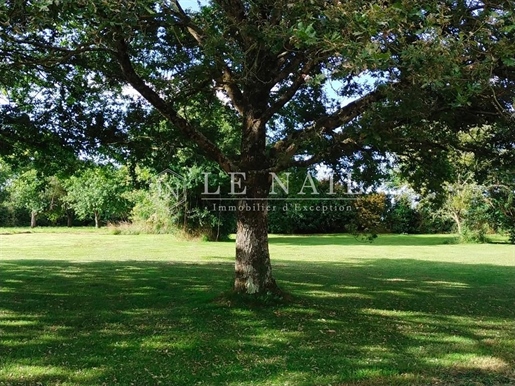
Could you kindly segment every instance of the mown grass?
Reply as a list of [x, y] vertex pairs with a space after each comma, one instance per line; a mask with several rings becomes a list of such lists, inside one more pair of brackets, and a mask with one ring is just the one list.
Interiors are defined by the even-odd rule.
[[449, 236], [382, 236], [373, 244], [363, 243], [350, 236], [272, 236], [271, 247], [275, 275], [281, 286], [293, 296], [288, 304], [252, 308], [227, 301], [219, 295], [231, 287], [233, 243], [180, 242], [165, 235], [114, 236], [103, 231], [57, 231], [50, 233], [14, 233], [10, 229], [0, 236], [0, 385], [370, 385], [515, 385], [515, 247], [501, 244], [477, 245], [448, 245]]

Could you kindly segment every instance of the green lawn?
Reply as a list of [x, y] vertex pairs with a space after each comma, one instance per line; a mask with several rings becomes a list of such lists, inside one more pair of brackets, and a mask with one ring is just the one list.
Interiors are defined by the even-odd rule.
[[505, 244], [471, 245], [448, 244], [452, 236], [382, 236], [372, 244], [363, 243], [350, 236], [272, 236], [271, 249], [276, 279], [294, 297], [289, 304], [254, 308], [229, 303], [219, 296], [231, 286], [234, 243], [180, 242], [167, 235], [114, 236], [103, 230], [39, 230], [30, 234], [11, 229], [0, 229], [0, 385], [386, 385], [514, 385], [515, 377], [515, 247]]

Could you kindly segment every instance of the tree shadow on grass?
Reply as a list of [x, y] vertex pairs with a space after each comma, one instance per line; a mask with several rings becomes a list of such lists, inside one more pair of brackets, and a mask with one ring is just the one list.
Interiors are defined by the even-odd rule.
[[515, 268], [484, 265], [468, 265], [410, 260], [376, 259], [358, 263], [288, 263], [275, 267], [278, 280], [294, 297], [293, 303], [280, 307], [233, 307], [216, 300], [219, 294], [230, 287], [233, 264], [186, 264], [136, 261], [79, 263], [19, 260], [0, 263], [0, 385], [72, 384], [83, 385], [143, 385], [240, 384], [343, 385], [514, 384], [515, 378], [512, 369], [515, 363]]

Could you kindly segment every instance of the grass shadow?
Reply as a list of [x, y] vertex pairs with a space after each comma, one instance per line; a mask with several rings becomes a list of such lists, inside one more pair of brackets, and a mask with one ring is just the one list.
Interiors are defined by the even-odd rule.
[[264, 384], [295, 385], [335, 384], [345, 385], [512, 384], [515, 380], [512, 369], [515, 362], [515, 267], [430, 262], [417, 260], [368, 259], [362, 262], [332, 263], [285, 263], [275, 268], [278, 281], [294, 298], [289, 304], [255, 308], [227, 305], [216, 300], [230, 285], [233, 266], [225, 263], [189, 264], [158, 262], [98, 262], [80, 263], [46, 260], [13, 260], [0, 263], [0, 384], [19, 385], [47, 384], [114, 385]]

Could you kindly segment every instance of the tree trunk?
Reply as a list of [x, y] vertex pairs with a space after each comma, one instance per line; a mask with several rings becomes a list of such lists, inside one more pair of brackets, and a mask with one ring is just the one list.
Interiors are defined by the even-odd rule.
[[72, 212], [71, 210], [67, 210], [67, 227], [72, 227], [73, 225], [73, 217]]
[[183, 228], [184, 232], [187, 232], [188, 230], [188, 201], [186, 201], [184, 205], [184, 209], [183, 224]]
[[[234, 288], [235, 292], [249, 294], [278, 294], [282, 293], [273, 279], [268, 244], [268, 195], [271, 184], [271, 177], [267, 170], [270, 165], [270, 160], [266, 150], [266, 120], [261, 119], [267, 108], [269, 96], [269, 88], [260, 83], [250, 82], [244, 86], [244, 94], [249, 94], [249, 100], [243, 112], [244, 117], [242, 131], [240, 168], [245, 171], [243, 184], [236, 184], [246, 190], [239, 202], [238, 207], [236, 245], [235, 279]], [[262, 68], [266, 71], [266, 65]], [[265, 73], [263, 78], [267, 79]]]
[[461, 221], [460, 217], [456, 214], [452, 214], [454, 215], [452, 216], [456, 224], [457, 228], [458, 235], [462, 236], [462, 230]]
[[35, 228], [37, 225], [37, 212], [35, 211], [31, 211], [31, 221], [30, 226], [31, 228]]
[[99, 215], [98, 211], [94, 211], [95, 228], [99, 228], [100, 227], [99, 224]]
[[234, 290], [239, 293], [254, 294], [261, 294], [278, 293], [279, 290], [273, 278], [268, 245], [267, 200], [268, 191], [270, 184], [267, 175], [247, 176], [246, 190], [247, 188], [246, 198], [240, 200], [238, 204], [235, 275]]

